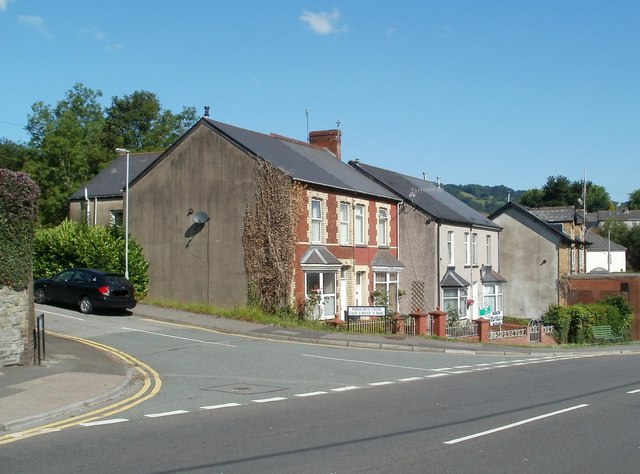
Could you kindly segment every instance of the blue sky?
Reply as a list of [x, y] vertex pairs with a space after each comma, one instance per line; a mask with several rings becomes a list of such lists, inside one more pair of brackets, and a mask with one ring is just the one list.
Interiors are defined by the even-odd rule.
[[613, 200], [623, 201], [640, 183], [640, 0], [337, 0], [331, 1], [105, 0], [0, 0], [0, 137], [22, 142], [29, 139], [23, 128], [34, 101], [55, 104], [76, 82], [103, 92], [102, 103], [108, 107], [113, 96], [124, 96], [139, 90], [155, 92], [165, 108], [179, 113], [183, 106], [195, 106], [200, 115], [207, 104], [216, 120], [265, 133], [273, 132], [305, 140], [308, 120], [310, 130], [334, 128], [339, 120], [343, 136], [343, 160], [354, 159], [407, 174], [454, 184], [505, 185], [518, 190], [543, 186], [549, 176], [563, 175], [574, 181], [584, 177], [606, 188]]

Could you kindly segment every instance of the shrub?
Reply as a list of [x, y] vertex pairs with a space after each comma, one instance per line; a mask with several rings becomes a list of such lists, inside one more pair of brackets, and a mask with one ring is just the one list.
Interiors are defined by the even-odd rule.
[[32, 265], [31, 258], [35, 224], [37, 217], [37, 203], [39, 196], [39, 187], [23, 172], [13, 172], [6, 169], [0, 169], [0, 285], [9, 287], [15, 290], [22, 290], [28, 287], [31, 279]]
[[569, 342], [569, 334], [571, 319], [571, 315], [568, 308], [555, 305], [549, 307], [547, 312], [543, 317], [545, 324], [549, 324], [554, 326], [554, 336], [557, 343], [562, 344]]
[[[41, 278], [50, 277], [67, 268], [76, 267], [94, 268], [125, 275], [125, 240], [124, 231], [119, 227], [89, 226], [85, 224], [66, 220], [57, 227], [37, 230], [34, 247], [34, 278]], [[136, 290], [136, 294], [139, 299], [143, 298], [148, 291], [148, 263], [145, 259], [140, 245], [129, 238], [129, 279]]]

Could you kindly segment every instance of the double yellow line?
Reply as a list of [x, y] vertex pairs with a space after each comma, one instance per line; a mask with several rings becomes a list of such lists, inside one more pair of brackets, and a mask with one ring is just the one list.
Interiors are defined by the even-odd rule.
[[116, 414], [129, 409], [149, 399], [157, 394], [161, 388], [162, 383], [159, 374], [151, 367], [127, 353], [101, 343], [72, 336], [49, 332], [50, 335], [82, 343], [108, 353], [120, 359], [126, 364], [135, 368], [143, 381], [143, 387], [132, 396], [110, 405], [69, 419], [62, 420], [15, 433], [0, 436], [0, 445], [5, 444], [39, 435], [61, 430], [83, 423], [87, 423], [112, 416]]

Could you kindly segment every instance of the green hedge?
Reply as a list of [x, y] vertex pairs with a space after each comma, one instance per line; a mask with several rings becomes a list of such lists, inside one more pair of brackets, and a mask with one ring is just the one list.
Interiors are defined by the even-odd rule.
[[[66, 220], [57, 227], [37, 230], [34, 247], [34, 266], [33, 271], [35, 279], [40, 278], [50, 277], [68, 268], [76, 267], [94, 268], [125, 275], [125, 237], [122, 228], [115, 226], [108, 227], [98, 226], [89, 226], [85, 224]], [[148, 291], [148, 263], [145, 259], [140, 245], [130, 238], [129, 243], [129, 278], [136, 291], [137, 299], [143, 298]]]
[[610, 326], [613, 334], [628, 341], [630, 337], [630, 329], [633, 322], [633, 313], [631, 307], [624, 297], [612, 294], [595, 303], [587, 304], [578, 304], [566, 307], [552, 305], [543, 317], [545, 324], [554, 325], [556, 342], [561, 344], [568, 343], [596, 343], [593, 333], [593, 326]]
[[39, 197], [39, 187], [25, 173], [12, 171], [5, 169], [0, 169], [0, 285], [9, 287], [17, 291], [24, 290], [30, 283], [32, 275], [32, 250], [35, 226], [37, 219], [37, 204]]

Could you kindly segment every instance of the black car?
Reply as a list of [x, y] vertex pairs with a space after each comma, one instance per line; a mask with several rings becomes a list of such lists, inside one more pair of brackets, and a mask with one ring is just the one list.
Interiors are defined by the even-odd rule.
[[136, 307], [135, 291], [130, 282], [123, 276], [94, 269], [75, 268], [66, 270], [51, 278], [39, 279], [34, 282], [34, 294], [36, 303], [54, 302], [78, 305], [81, 312], [86, 314], [91, 313], [96, 309], [130, 309]]

